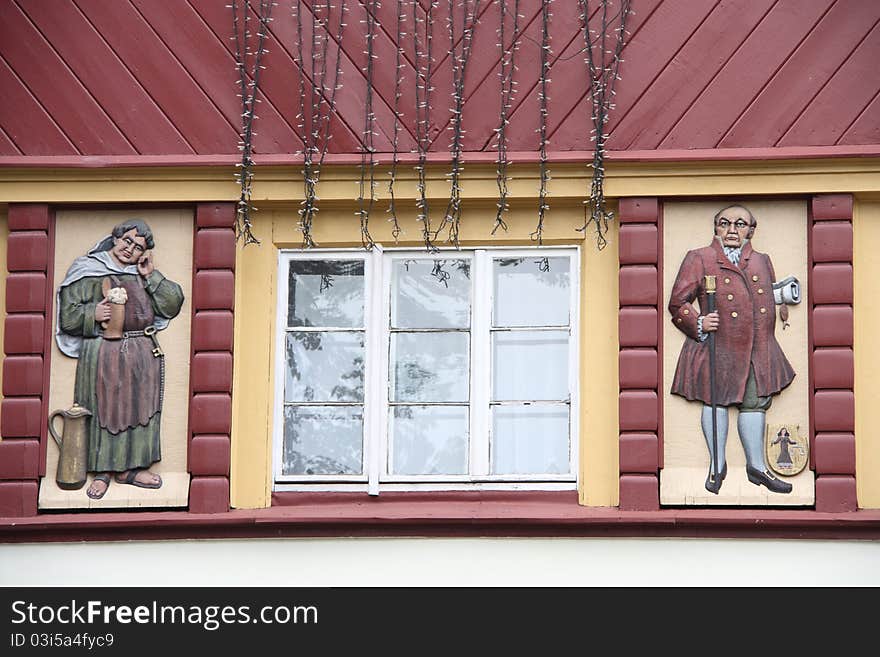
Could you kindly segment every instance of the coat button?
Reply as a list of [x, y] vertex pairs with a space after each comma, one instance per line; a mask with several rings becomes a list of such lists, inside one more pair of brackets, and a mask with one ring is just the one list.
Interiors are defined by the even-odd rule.
[[730, 278], [727, 278], [727, 276], [724, 280], [725, 283], [728, 284], [730, 283]]
[[763, 288], [759, 288], [757, 291], [758, 294], [763, 294], [764, 292]]
[[682, 318], [678, 318], [677, 317], [676, 322], [680, 324], [681, 323], [683, 322]]
[[753, 275], [752, 278], [753, 281], [756, 282], [760, 279], [759, 278], [757, 275]]
[[727, 297], [728, 300], [732, 300], [734, 299], [734, 295], [730, 294], [728, 294]]
[[732, 311], [734, 312], [731, 312], [731, 317], [735, 318], [738, 317], [738, 313], [736, 311]]
[[684, 315], [688, 315], [689, 313], [689, 309], [684, 309], [683, 312]]
[[763, 314], [767, 313], [766, 312], [766, 308], [762, 307], [760, 309], [760, 313]]

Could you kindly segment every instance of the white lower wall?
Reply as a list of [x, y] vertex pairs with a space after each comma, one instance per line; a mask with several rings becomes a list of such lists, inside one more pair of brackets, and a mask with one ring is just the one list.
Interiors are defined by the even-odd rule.
[[345, 539], [266, 539], [0, 545], [0, 586], [130, 586], [130, 573], [152, 563], [149, 586], [646, 586], [700, 586], [705, 585], [764, 586], [771, 582], [781, 586], [880, 586], [880, 541], [849, 541], [708, 539], [484, 538], [349, 538]]

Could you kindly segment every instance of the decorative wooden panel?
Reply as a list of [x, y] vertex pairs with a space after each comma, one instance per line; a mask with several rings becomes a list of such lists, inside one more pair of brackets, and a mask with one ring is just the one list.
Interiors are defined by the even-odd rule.
[[[635, 0], [609, 127], [611, 151], [633, 150], [875, 144], [880, 142], [880, 78], [873, 73], [880, 56], [880, 3], [864, 0]], [[0, 155], [236, 155], [240, 112], [230, 9], [216, 0], [121, 0], [113, 3], [102, 0], [0, 0], [0, 79], [5, 101], [0, 111]], [[548, 115], [550, 154], [590, 149], [590, 108], [578, 2], [560, 0], [552, 5]], [[302, 148], [296, 120], [299, 76], [294, 64], [296, 28], [288, 6], [275, 7], [261, 87], [263, 94], [255, 136], [255, 154], [294, 154]], [[493, 151], [499, 110], [499, 52], [496, 33], [501, 10], [495, 2], [483, 2], [465, 82], [463, 119], [465, 151]], [[330, 152], [359, 154], [366, 98], [364, 3], [351, 1], [342, 48], [342, 87], [337, 95], [338, 114], [332, 118]], [[521, 0], [521, 38], [509, 132], [511, 151], [537, 151], [540, 0]], [[379, 9], [373, 94], [378, 152], [390, 152], [394, 113], [397, 3], [392, 0]], [[445, 2], [434, 10], [433, 94], [430, 131], [433, 152], [448, 151], [452, 76]], [[407, 153], [414, 145], [415, 105], [411, 3], [406, 2], [403, 48], [400, 150]], [[310, 5], [306, 1], [303, 39], [310, 44]], [[331, 44], [328, 63], [334, 65], [337, 49]], [[303, 61], [313, 60], [307, 46]]]

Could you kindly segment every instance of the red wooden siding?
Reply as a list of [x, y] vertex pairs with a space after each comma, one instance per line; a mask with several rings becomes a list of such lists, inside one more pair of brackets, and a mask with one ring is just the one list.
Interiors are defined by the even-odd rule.
[[[609, 125], [611, 151], [880, 144], [880, 4], [874, 0], [634, 0], [627, 45]], [[236, 155], [240, 115], [230, 10], [219, 0], [53, 0], [0, 0], [0, 86], [5, 101], [0, 109], [0, 156]], [[558, 0], [552, 6], [548, 131], [551, 152], [590, 150], [591, 126], [578, 2]], [[289, 0], [274, 7], [255, 136], [255, 154], [294, 154], [301, 150], [296, 38]], [[463, 148], [467, 151], [494, 151], [500, 100], [497, 2], [483, 0], [465, 83]], [[341, 54], [342, 88], [337, 94], [338, 114], [332, 118], [330, 153], [360, 153], [367, 93], [364, 2], [350, 0]], [[510, 151], [537, 151], [539, 58], [541, 33], [540, 0], [521, 0], [522, 31], [508, 135]], [[380, 153], [391, 151], [394, 115], [397, 1], [386, 0], [379, 11], [374, 64], [373, 110], [376, 118], [374, 145]], [[434, 10], [434, 66], [431, 123], [432, 152], [448, 151], [452, 77], [446, 1]], [[407, 0], [400, 108], [403, 115], [399, 139], [401, 153], [415, 146], [415, 81], [412, 4]], [[311, 77], [311, 0], [304, 0], [304, 62]], [[327, 65], [334, 67], [337, 49], [331, 46]], [[423, 19], [429, 2], [424, 0], [417, 11]]]

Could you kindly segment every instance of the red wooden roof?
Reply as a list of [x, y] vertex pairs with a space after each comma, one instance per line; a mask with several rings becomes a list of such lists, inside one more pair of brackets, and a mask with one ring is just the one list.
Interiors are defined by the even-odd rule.
[[[635, 0], [617, 88], [617, 105], [611, 116], [609, 149], [617, 151], [880, 144], [880, 3], [876, 0]], [[0, 156], [65, 156], [216, 155], [236, 154], [241, 113], [227, 0], [0, 0]], [[576, 0], [556, 0], [552, 6], [552, 60], [548, 122], [551, 153], [590, 150], [590, 128], [582, 29]], [[288, 0], [278, 0], [261, 87], [264, 94], [256, 124], [256, 154], [294, 154], [302, 148], [296, 122], [299, 77], [294, 64], [295, 25]], [[483, 0], [465, 85], [464, 150], [493, 151], [500, 104], [497, 35], [499, 8], [495, 1]], [[347, 0], [352, 9], [343, 40], [342, 82], [330, 151], [358, 154], [366, 97], [363, 2]], [[509, 131], [510, 151], [537, 151], [540, 0], [521, 0], [523, 36], [517, 56], [517, 89]], [[375, 147], [382, 153], [392, 150], [396, 0], [384, 0], [379, 15], [381, 30], [374, 44], [379, 57], [374, 74]], [[448, 151], [452, 78], [445, 19], [446, 1], [435, 10], [437, 57], [431, 131], [433, 151]], [[401, 152], [414, 148], [414, 77], [412, 43], [409, 35], [404, 41]]]

